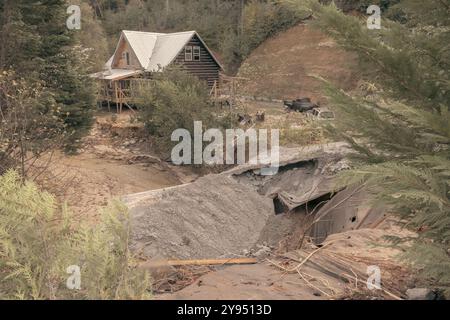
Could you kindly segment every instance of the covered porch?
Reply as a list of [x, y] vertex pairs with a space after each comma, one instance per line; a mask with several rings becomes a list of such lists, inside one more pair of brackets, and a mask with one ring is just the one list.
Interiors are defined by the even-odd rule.
[[135, 97], [137, 97], [139, 92], [152, 85], [155, 81], [148, 79], [140, 78], [144, 72], [140, 70], [131, 70], [113, 69], [111, 70], [93, 75], [93, 77], [97, 79], [97, 102], [101, 104], [106, 102], [109, 110], [111, 110], [111, 104], [115, 105], [117, 113], [121, 113], [124, 106], [134, 111], [130, 106], [135, 103]]
[[[144, 71], [137, 70], [113, 69], [92, 75], [93, 78], [97, 79], [97, 101], [101, 106], [106, 102], [109, 112], [114, 106], [117, 113], [122, 113], [124, 106], [128, 108], [134, 112], [132, 105], [136, 104], [136, 98], [142, 92], [149, 89], [157, 81], [149, 78], [143, 78]], [[216, 105], [232, 107], [236, 105], [236, 101], [239, 95], [240, 82], [248, 80], [243, 78], [232, 77], [221, 74], [219, 80], [214, 82], [212, 88], [210, 88], [209, 95], [212, 103]]]

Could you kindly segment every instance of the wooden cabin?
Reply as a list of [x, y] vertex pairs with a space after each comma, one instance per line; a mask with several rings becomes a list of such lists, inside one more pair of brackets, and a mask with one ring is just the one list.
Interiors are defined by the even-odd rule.
[[134, 92], [143, 86], [151, 85], [152, 74], [163, 71], [167, 67], [174, 64], [181, 66], [189, 73], [196, 76], [207, 83], [212, 92], [217, 89], [220, 73], [223, 69], [221, 65], [207, 45], [195, 31], [172, 33], [156, 33], [132, 31], [122, 31], [115, 52], [105, 65], [104, 71], [91, 75], [100, 82], [98, 100], [116, 104], [119, 111], [124, 104], [128, 106], [132, 101]]

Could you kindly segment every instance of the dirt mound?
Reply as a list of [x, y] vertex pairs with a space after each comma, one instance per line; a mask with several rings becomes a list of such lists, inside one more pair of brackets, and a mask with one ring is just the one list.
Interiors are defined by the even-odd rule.
[[[270, 177], [261, 175], [261, 166], [243, 165], [223, 173], [203, 177], [192, 183], [175, 187], [126, 196], [124, 200], [131, 210], [132, 230], [132, 247], [150, 259], [189, 259], [228, 258], [243, 255], [256, 246], [266, 244], [275, 245], [287, 234], [295, 231], [298, 222], [305, 216], [301, 214], [285, 219], [273, 219], [277, 212], [275, 199], [282, 194], [296, 202], [296, 207], [287, 208], [291, 211], [304, 204], [331, 192], [332, 188], [327, 181], [321, 178], [325, 173], [326, 164], [340, 161], [338, 156], [330, 152], [343, 152], [342, 144], [332, 144], [328, 146], [280, 150], [280, 169], [278, 174]], [[278, 228], [267, 226], [279, 223]], [[301, 198], [299, 194], [309, 196]]]
[[269, 216], [273, 214], [272, 201], [268, 198], [264, 198], [252, 190], [250, 186], [236, 183], [230, 178], [223, 176], [219, 179], [215, 174], [200, 179], [193, 183], [166, 191], [154, 192], [154, 196], [151, 201], [141, 201], [132, 211], [133, 247], [138, 250], [142, 249], [144, 255], [153, 258], [194, 258], [229, 257], [251, 247], [257, 242], [260, 232], [264, 227]]
[[240, 68], [239, 76], [250, 79], [243, 84], [242, 91], [244, 95], [277, 99], [292, 99], [300, 97], [311, 97], [315, 101], [325, 101], [321, 93], [321, 82], [309, 75], [313, 74], [322, 76], [344, 90], [352, 89], [357, 85], [358, 77], [356, 73], [356, 56], [341, 49], [329, 38], [320, 32], [305, 24], [301, 24], [265, 42], [253, 52]]

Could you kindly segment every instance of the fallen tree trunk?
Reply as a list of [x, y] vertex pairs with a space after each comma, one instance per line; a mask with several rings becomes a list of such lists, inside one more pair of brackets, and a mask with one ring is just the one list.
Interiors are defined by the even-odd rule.
[[165, 266], [197, 266], [220, 265], [245, 264], [255, 264], [258, 262], [257, 259], [251, 258], [233, 258], [231, 259], [206, 259], [184, 260], [167, 260], [151, 261], [145, 262], [140, 265], [141, 268], [155, 268]]

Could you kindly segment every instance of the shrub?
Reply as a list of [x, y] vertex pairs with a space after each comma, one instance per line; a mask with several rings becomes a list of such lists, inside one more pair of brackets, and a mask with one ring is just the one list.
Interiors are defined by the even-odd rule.
[[218, 124], [214, 113], [214, 109], [210, 102], [208, 92], [206, 85], [196, 77], [188, 74], [181, 70], [176, 68], [172, 68], [166, 70], [155, 79], [154, 85], [145, 91], [141, 91], [140, 96], [137, 101], [140, 112], [140, 120], [144, 123], [148, 133], [158, 141], [162, 151], [168, 151], [172, 144], [171, 139], [171, 135], [174, 130], [181, 128], [186, 129], [193, 134], [194, 121], [202, 121], [204, 126], [211, 128], [215, 128]]
[[28, 164], [31, 168], [35, 158], [39, 157], [56, 147], [62, 147], [67, 134], [66, 127], [61, 117], [61, 108], [55, 104], [49, 92], [42, 87], [42, 84], [20, 78], [13, 72], [7, 72], [0, 73], [0, 175], [10, 169], [15, 169], [19, 170], [23, 177], [31, 177], [27, 175], [26, 164]]
[[[75, 225], [66, 209], [58, 210], [55, 199], [50, 193], [40, 191], [32, 182], [21, 183], [19, 174], [14, 171], [10, 171], [0, 178], [0, 299], [143, 299], [149, 297], [150, 282], [146, 272], [136, 268], [136, 261], [128, 249], [129, 229], [127, 210], [121, 203], [115, 202], [105, 209], [103, 223], [97, 226]], [[71, 290], [65, 285], [71, 275], [67, 273], [67, 268], [74, 265], [79, 266], [81, 273], [81, 290]]]

